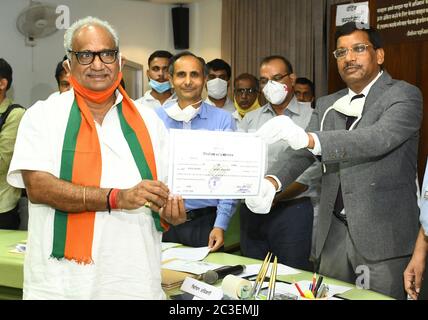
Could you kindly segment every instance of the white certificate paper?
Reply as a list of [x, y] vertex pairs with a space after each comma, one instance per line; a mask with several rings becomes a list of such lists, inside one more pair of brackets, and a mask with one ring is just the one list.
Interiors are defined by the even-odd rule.
[[261, 139], [247, 133], [215, 131], [170, 129], [170, 150], [168, 186], [173, 194], [180, 195], [185, 199], [241, 199], [259, 194], [261, 181], [264, 177], [266, 160], [266, 145]]

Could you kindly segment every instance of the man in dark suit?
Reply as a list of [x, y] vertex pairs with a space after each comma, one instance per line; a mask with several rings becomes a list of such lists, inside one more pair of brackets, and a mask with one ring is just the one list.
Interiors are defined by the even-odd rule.
[[[352, 22], [338, 28], [336, 35], [336, 49], [334, 53], [340, 75], [348, 88], [319, 99], [306, 132], [285, 116], [277, 117], [265, 124], [257, 133], [270, 143], [282, 139], [286, 140], [294, 150], [300, 150], [285, 156], [270, 173], [277, 176], [284, 188], [315, 160], [314, 154], [323, 164], [323, 170], [316, 250], [316, 256], [319, 261], [319, 273], [345, 281], [400, 299], [405, 297], [402, 275], [410, 259], [418, 231], [418, 210], [415, 181], [419, 132], [422, 116], [422, 97], [419, 89], [403, 81], [394, 80], [382, 67], [385, 55], [378, 33], [372, 29], [364, 29]], [[246, 200], [247, 206], [254, 211], [263, 211], [280, 186], [271, 176], [263, 181], [264, 196]]]

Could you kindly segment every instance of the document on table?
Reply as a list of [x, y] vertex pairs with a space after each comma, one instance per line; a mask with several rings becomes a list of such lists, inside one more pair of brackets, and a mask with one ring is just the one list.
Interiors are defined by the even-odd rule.
[[184, 130], [170, 129], [170, 150], [168, 186], [173, 194], [181, 195], [185, 199], [243, 199], [250, 196], [257, 196], [260, 191], [260, 185], [265, 173], [266, 157], [266, 144], [259, 138], [247, 133], [198, 130]]
[[[260, 272], [261, 264], [249, 264], [251, 265], [246, 265], [246, 267], [244, 271], [240, 276], [241, 277], [247, 277], [252, 275], [256, 275]], [[295, 269], [282, 264], [278, 264], [277, 267], [277, 275], [290, 275], [297, 274], [301, 273], [301, 272]], [[270, 264], [268, 270], [266, 274], [268, 275], [271, 273], [271, 269], [272, 265]]]
[[207, 245], [206, 247], [192, 248], [171, 248], [166, 250], [162, 252], [162, 261], [164, 261], [172, 259], [177, 259], [191, 261], [198, 261], [202, 260], [207, 256], [210, 251], [210, 249]]
[[198, 275], [200, 275], [210, 270], [214, 270], [218, 268], [223, 267], [224, 265], [205, 262], [203, 261], [188, 261], [175, 259], [163, 264], [162, 265], [162, 269], [174, 270], [177, 271], [186, 272]]
[[168, 249], [180, 246], [181, 246], [183, 245], [179, 243], [169, 242], [162, 242], [161, 245], [161, 250], [164, 251]]

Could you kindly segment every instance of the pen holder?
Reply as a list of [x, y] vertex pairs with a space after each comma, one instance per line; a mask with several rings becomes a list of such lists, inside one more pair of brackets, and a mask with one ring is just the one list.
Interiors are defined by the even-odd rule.
[[328, 300], [328, 294], [327, 296], [328, 290], [324, 290], [324, 288], [323, 287], [323, 292], [320, 293], [323, 294], [319, 297], [315, 297], [313, 293], [309, 290], [304, 291], [304, 296], [299, 296], [299, 300]]

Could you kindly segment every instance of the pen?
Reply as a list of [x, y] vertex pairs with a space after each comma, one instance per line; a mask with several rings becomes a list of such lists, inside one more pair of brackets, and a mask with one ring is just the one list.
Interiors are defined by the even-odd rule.
[[318, 292], [318, 291], [321, 285], [323, 280], [323, 276], [319, 276], [315, 287], [314, 294], [316, 297]]
[[273, 264], [269, 281], [269, 287], [267, 295], [267, 300], [273, 300], [275, 293], [275, 284], [277, 272], [277, 257], [275, 256]]
[[323, 283], [319, 288], [317, 294], [316, 293], [316, 298], [321, 298], [321, 296], [323, 292], [325, 286]]
[[314, 273], [312, 279], [312, 283], [310, 287], [310, 290], [313, 292], [311, 293], [315, 293], [316, 283], [316, 273]]
[[303, 292], [297, 282], [294, 283], [294, 284], [296, 287], [301, 297], [305, 297], [304, 293]]
[[267, 271], [272, 254], [268, 252], [261, 266], [254, 283], [250, 293], [250, 297], [256, 297], [258, 294], [263, 284], [264, 279]]

